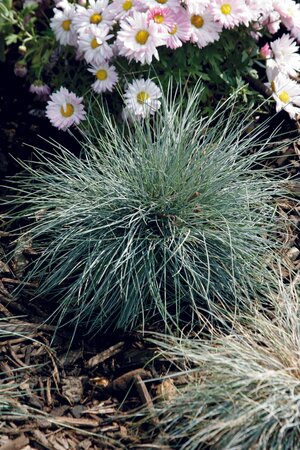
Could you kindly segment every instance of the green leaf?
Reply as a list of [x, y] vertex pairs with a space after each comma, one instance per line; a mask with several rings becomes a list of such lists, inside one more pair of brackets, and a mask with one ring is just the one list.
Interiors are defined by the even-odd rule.
[[4, 5], [7, 9], [12, 9], [12, 0], [2, 0], [2, 1]]
[[5, 38], [5, 41], [8, 46], [9, 45], [16, 43], [18, 40], [18, 35], [16, 34], [11, 34], [9, 35]]

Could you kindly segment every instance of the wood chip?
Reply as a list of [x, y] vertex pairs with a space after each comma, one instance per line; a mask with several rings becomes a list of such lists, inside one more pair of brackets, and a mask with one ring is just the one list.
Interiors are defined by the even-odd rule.
[[140, 397], [143, 404], [145, 404], [152, 416], [152, 420], [153, 424], [157, 425], [159, 422], [158, 418], [155, 414], [155, 411], [153, 402], [148, 390], [144, 382], [140, 376], [141, 375], [135, 375], [134, 380], [135, 378], [135, 384]]
[[150, 372], [145, 370], [146, 369], [139, 368], [126, 373], [119, 377], [113, 381], [110, 387], [115, 391], [127, 391], [130, 386], [135, 379], [136, 376], [140, 376], [141, 379], [148, 379], [152, 376]]
[[11, 440], [5, 444], [0, 447], [0, 450], [20, 450], [24, 448], [25, 446], [29, 444], [29, 440], [24, 434], [14, 440]]
[[70, 404], [72, 405], [80, 402], [83, 395], [83, 386], [81, 381], [78, 377], [74, 377], [70, 376], [71, 377], [65, 377], [62, 381], [62, 396], [67, 399]]
[[97, 354], [91, 358], [86, 362], [86, 367], [91, 369], [95, 367], [101, 363], [122, 351], [122, 350], [124, 346], [124, 342], [122, 341], [109, 348], [98, 354]]

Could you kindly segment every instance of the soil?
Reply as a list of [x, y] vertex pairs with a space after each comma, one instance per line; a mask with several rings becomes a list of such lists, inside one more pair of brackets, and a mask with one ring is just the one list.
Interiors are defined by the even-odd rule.
[[[79, 334], [73, 339], [72, 330], [65, 329], [54, 334], [55, 326], [45, 322], [48, 313], [46, 305], [31, 302], [36, 286], [28, 283], [21, 297], [15, 289], [22, 283], [22, 275], [28, 262], [34, 255], [34, 250], [29, 243], [20, 242], [16, 233], [5, 227], [4, 213], [0, 203], [0, 219], [3, 226], [0, 230], [0, 329], [12, 332], [15, 336], [0, 334], [0, 369], [3, 387], [12, 388], [12, 380], [18, 384], [17, 391], [21, 396], [10, 400], [14, 410], [19, 410], [20, 414], [14, 415], [9, 408], [0, 410], [0, 450], [61, 449], [174, 449], [161, 433], [149, 434], [147, 424], [142, 427], [133, 426], [130, 413], [144, 405], [151, 414], [154, 399], [161, 390], [162, 383], [147, 381], [175, 370], [170, 363], [160, 358], [152, 359], [158, 352], [140, 333], [130, 333], [96, 336], [91, 339]], [[45, 104], [39, 102], [28, 91], [28, 86], [24, 79], [15, 77], [11, 65], [3, 63], [0, 67], [1, 78], [0, 95], [0, 176], [2, 186], [6, 183], [5, 179], [21, 169], [16, 159], [30, 160], [33, 147], [45, 148], [48, 144], [39, 137], [52, 138], [77, 152], [76, 142], [68, 133], [56, 131], [43, 116]], [[288, 241], [286, 256], [292, 269], [296, 271], [300, 268], [299, 248], [300, 240], [297, 231], [300, 214], [299, 203], [284, 201], [277, 205], [291, 222], [289, 236], [284, 238]], [[283, 173], [295, 175], [299, 170], [300, 162], [299, 142], [291, 146], [288, 142], [274, 164], [284, 169]], [[172, 395], [172, 384], [164, 387], [166, 396]], [[14, 259], [8, 264], [6, 255], [14, 250]], [[7, 194], [6, 189], [1, 187], [2, 199]], [[160, 425], [154, 416], [151, 425]]]

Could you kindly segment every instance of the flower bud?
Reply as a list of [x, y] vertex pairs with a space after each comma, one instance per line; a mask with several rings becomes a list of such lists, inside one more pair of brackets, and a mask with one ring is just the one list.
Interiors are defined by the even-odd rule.
[[24, 45], [20, 45], [18, 48], [18, 50], [21, 55], [25, 55], [27, 51], [27, 47]]
[[16, 62], [14, 68], [14, 74], [19, 77], [23, 77], [22, 78], [26, 76], [28, 71], [27, 72], [27, 67], [25, 62]]
[[259, 53], [262, 58], [267, 59], [271, 57], [272, 57], [272, 52], [268, 43], [265, 44], [265, 45], [261, 47]]

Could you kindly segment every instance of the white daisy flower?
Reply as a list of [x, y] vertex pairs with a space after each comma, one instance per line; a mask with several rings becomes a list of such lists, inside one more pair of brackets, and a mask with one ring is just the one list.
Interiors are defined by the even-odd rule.
[[274, 80], [277, 76], [279, 74], [279, 70], [277, 65], [275, 61], [271, 58], [266, 61], [266, 73], [268, 81], [269, 82], [264, 84], [269, 88], [274, 91], [274, 85], [273, 87]]
[[299, 47], [296, 43], [294, 39], [288, 34], [283, 34], [282, 36], [274, 41], [270, 44], [273, 54], [276, 63], [280, 71], [290, 76], [295, 77], [300, 70], [300, 60]]
[[245, 0], [245, 2], [248, 8], [248, 10], [251, 16], [251, 21], [255, 21], [259, 20], [264, 16], [271, 13], [273, 10], [273, 0]]
[[147, 9], [145, 7], [142, 3], [141, 0], [113, 0], [111, 4], [109, 5], [108, 9], [110, 18], [115, 21], [118, 21], [123, 19], [128, 16], [132, 15], [134, 11], [143, 12]]
[[190, 38], [191, 42], [196, 43], [199, 48], [202, 48], [213, 42], [218, 40], [222, 29], [222, 25], [218, 22], [215, 21], [212, 15], [208, 13], [204, 13], [201, 15], [197, 13], [190, 15], [191, 33]]
[[188, 11], [192, 14], [196, 12], [198, 14], [202, 14], [209, 5], [210, 1], [211, 0], [184, 0], [184, 3], [187, 7]]
[[109, 59], [113, 56], [113, 52], [107, 41], [107, 40], [113, 37], [114, 35], [108, 34], [109, 30], [108, 26], [104, 25], [98, 27], [95, 25], [91, 25], [85, 29], [85, 31], [79, 34], [78, 43], [79, 50], [83, 52], [85, 59], [87, 63], [100, 64], [104, 61]]
[[52, 94], [47, 104], [46, 111], [46, 115], [49, 119], [53, 126], [57, 127], [58, 129], [65, 130], [74, 124], [78, 125], [80, 121], [84, 119], [86, 113], [82, 103], [83, 97], [77, 97], [74, 93], [70, 92], [65, 88], [61, 86], [60, 90]]
[[77, 5], [77, 10], [76, 15], [74, 19], [74, 26], [77, 32], [82, 32], [86, 28], [92, 25], [101, 26], [104, 24], [110, 27], [112, 23], [109, 12], [108, 5], [108, 0], [90, 0], [87, 8]]
[[268, 28], [269, 33], [274, 34], [279, 30], [281, 22], [281, 18], [278, 12], [277, 11], [273, 11], [269, 13], [264, 15], [263, 16], [259, 22], [260, 27], [263, 26]]
[[273, 0], [273, 4], [274, 10], [280, 14], [282, 22], [286, 26], [288, 30], [292, 29], [294, 27], [300, 27], [300, 6], [299, 2], [296, 2], [292, 0]]
[[74, 6], [65, 1], [61, 6], [64, 9], [53, 8], [54, 15], [50, 22], [50, 26], [53, 31], [58, 42], [62, 45], [69, 45], [76, 46], [77, 36], [74, 27], [73, 21], [76, 14], [76, 11]]
[[[296, 25], [292, 27], [290, 31], [294, 38], [300, 43], [300, 20], [299, 20], [299, 23], [296, 27]], [[299, 13], [299, 19], [300, 19], [300, 15]]]
[[162, 103], [158, 100], [162, 95], [161, 91], [155, 83], [149, 79], [141, 79], [139, 80], [135, 80], [130, 84], [128, 86], [126, 91], [124, 95], [124, 101], [126, 108], [130, 113], [139, 118], [144, 118], [155, 113], [160, 107]]
[[93, 90], [97, 93], [101, 93], [107, 91], [112, 91], [114, 87], [118, 80], [118, 75], [116, 70], [114, 66], [110, 66], [105, 62], [97, 65], [93, 65], [87, 70], [95, 75], [96, 81], [92, 85]]
[[245, 0], [213, 0], [210, 6], [210, 9], [215, 21], [220, 22], [224, 28], [233, 28], [243, 23], [244, 24], [248, 25], [251, 18], [251, 14], [244, 1]]
[[181, 5], [181, 1], [179, 0], [141, 0], [146, 8], [152, 8], [156, 6], [163, 7], [167, 7], [174, 10], [179, 9]]
[[292, 119], [296, 119], [299, 115], [300, 118], [300, 84], [281, 73], [278, 73], [274, 79], [272, 83], [273, 92], [273, 96], [276, 101], [276, 110], [277, 112], [283, 109], [287, 112]]
[[148, 21], [147, 13], [134, 12], [132, 17], [128, 17], [120, 22], [120, 26], [121, 28], [117, 35], [117, 42], [119, 50], [119, 54], [126, 57], [130, 60], [133, 59], [138, 62], [150, 64], [154, 55], [155, 59], [159, 59], [157, 48], [158, 46], [165, 45], [167, 37], [167, 33], [158, 31], [155, 23]]

